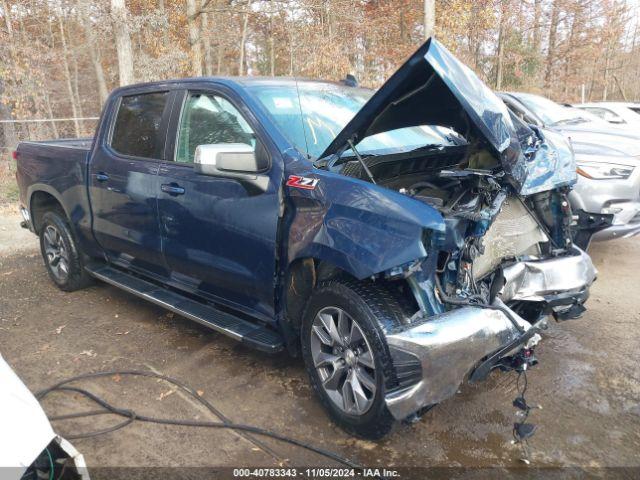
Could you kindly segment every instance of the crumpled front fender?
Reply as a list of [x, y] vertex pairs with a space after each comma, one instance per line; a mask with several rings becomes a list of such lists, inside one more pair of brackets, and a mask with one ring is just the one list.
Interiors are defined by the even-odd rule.
[[445, 223], [439, 212], [430, 206], [399, 193], [356, 179], [329, 172], [317, 170], [309, 173], [304, 177], [318, 179], [315, 189], [309, 190], [287, 187], [287, 195], [293, 207], [293, 214], [289, 228], [288, 258], [290, 263], [299, 258], [310, 257], [327, 261], [361, 279], [427, 256], [423, 241], [425, 230], [445, 231]]
[[520, 190], [521, 194], [525, 196], [565, 186], [572, 186], [577, 182], [576, 163], [574, 153], [569, 142], [559, 133], [544, 129], [538, 129], [538, 133], [542, 138], [542, 142], [532, 159], [526, 162], [526, 179]]

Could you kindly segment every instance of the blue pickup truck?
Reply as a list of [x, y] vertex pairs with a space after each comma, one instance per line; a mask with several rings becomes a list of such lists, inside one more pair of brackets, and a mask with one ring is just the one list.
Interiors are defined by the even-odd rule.
[[396, 421], [417, 419], [422, 412], [456, 393], [463, 381], [478, 382], [495, 369], [523, 369], [536, 362], [532, 352], [551, 316], [561, 320], [580, 317], [596, 272], [588, 256], [571, 242], [571, 211], [566, 196], [577, 179], [573, 151], [559, 134], [528, 126], [511, 115], [494, 93], [433, 38], [425, 44], [376, 92], [346, 84], [294, 79], [232, 78], [198, 78], [133, 85], [118, 89], [109, 96], [93, 139], [20, 143], [17, 174], [24, 225], [39, 236], [43, 258], [52, 281], [64, 291], [77, 290], [97, 278], [265, 352], [285, 351], [303, 358], [315, 392], [333, 419], [348, 432], [376, 439], [386, 434]]

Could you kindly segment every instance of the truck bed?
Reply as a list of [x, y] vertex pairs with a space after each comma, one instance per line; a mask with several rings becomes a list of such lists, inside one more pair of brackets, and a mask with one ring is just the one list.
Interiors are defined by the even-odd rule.
[[[52, 201], [46, 198], [53, 197], [64, 209], [79, 236], [83, 236], [90, 232], [90, 208], [87, 191], [87, 164], [93, 142], [93, 138], [70, 139], [20, 142], [17, 147], [17, 180], [20, 191], [20, 200], [22, 205], [28, 208], [31, 214], [33, 197], [31, 192], [38, 191], [39, 198], [35, 201], [40, 202]], [[32, 217], [34, 221], [39, 220]]]
[[78, 149], [86, 150], [88, 151], [91, 147], [93, 140], [92, 136], [87, 138], [79, 138], [61, 139], [38, 141], [26, 141], [20, 143], [27, 144], [32, 144], [46, 146], [60, 147]]

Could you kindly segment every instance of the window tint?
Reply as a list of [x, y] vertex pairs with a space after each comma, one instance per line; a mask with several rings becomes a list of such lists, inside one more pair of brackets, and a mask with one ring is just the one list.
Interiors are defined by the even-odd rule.
[[160, 159], [164, 158], [164, 138], [160, 138], [160, 126], [167, 99], [168, 92], [160, 92], [122, 97], [115, 123], [111, 143], [111, 147], [119, 153], [132, 156]]
[[608, 122], [615, 123], [626, 123], [624, 119], [613, 111], [605, 108], [597, 107], [584, 107], [584, 110]]
[[240, 143], [247, 144], [255, 148], [255, 134], [238, 110], [225, 98], [213, 94], [197, 93], [189, 93], [182, 114], [178, 134], [178, 138], [175, 162], [188, 163], [193, 162], [195, 151], [198, 145], [234, 143]]
[[604, 119], [606, 112], [605, 110], [601, 108], [591, 107], [584, 107], [584, 111], [585, 110], [603, 119]]

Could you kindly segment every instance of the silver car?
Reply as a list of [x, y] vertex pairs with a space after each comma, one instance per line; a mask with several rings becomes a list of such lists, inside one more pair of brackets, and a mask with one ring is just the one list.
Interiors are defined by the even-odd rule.
[[623, 125], [634, 126], [636, 130], [640, 130], [640, 103], [626, 102], [593, 102], [573, 105], [576, 107], [593, 114], [607, 122], [618, 126]]
[[571, 140], [578, 167], [578, 181], [569, 196], [578, 229], [576, 243], [586, 249], [590, 241], [598, 241], [629, 237], [640, 233], [640, 137], [625, 129], [618, 129], [613, 125], [601, 121], [606, 127], [591, 119], [589, 114], [582, 116], [580, 110], [566, 107], [536, 95], [516, 93], [503, 93], [498, 94], [515, 115], [529, 124], [558, 130]]
[[[578, 219], [587, 230], [593, 230], [592, 240], [598, 241], [629, 237], [640, 233], [640, 158], [630, 156], [611, 148], [595, 144], [573, 142], [579, 176], [578, 181], [569, 196], [574, 212], [586, 212], [586, 217]], [[598, 229], [598, 222], [601, 226], [608, 225], [603, 229]]]

